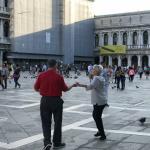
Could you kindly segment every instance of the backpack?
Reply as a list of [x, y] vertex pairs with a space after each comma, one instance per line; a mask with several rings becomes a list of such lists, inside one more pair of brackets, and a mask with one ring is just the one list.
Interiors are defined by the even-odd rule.
[[134, 70], [133, 69], [129, 71], [129, 75], [134, 75]]

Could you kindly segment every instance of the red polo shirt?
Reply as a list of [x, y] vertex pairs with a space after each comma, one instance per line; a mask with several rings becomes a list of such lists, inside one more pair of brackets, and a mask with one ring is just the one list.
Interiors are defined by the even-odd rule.
[[52, 69], [40, 74], [37, 79], [35, 84], [34, 87], [36, 91], [39, 91], [42, 96], [62, 96], [62, 91], [67, 91], [68, 89], [68, 88], [64, 81], [63, 77], [56, 72], [56, 70]]

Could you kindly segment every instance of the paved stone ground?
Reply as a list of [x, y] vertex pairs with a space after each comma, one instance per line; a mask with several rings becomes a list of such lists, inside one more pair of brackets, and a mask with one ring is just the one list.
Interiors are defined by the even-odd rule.
[[[133, 83], [129, 83], [127, 78], [126, 83], [126, 91], [117, 91], [116, 89], [112, 89], [113, 84], [110, 85], [109, 92], [109, 101], [110, 107], [105, 109], [103, 119], [106, 132], [107, 136], [107, 140], [103, 142], [99, 141], [99, 139], [95, 139], [93, 135], [96, 131], [95, 124], [92, 118], [92, 107], [90, 104], [90, 92], [85, 91], [85, 89], [81, 88], [75, 88], [68, 92], [69, 93], [64, 93], [63, 98], [65, 102], [64, 105], [63, 130], [63, 141], [65, 141], [67, 145], [63, 150], [150, 150], [150, 118], [149, 120], [150, 112], [150, 80], [146, 80], [144, 77], [141, 81], [137, 76]], [[34, 92], [33, 88], [33, 84], [35, 80], [29, 77], [29, 75], [27, 79], [22, 77], [26, 76], [24, 73], [19, 81], [23, 84], [20, 89], [14, 89], [14, 83], [9, 84], [8, 90], [0, 91], [0, 150], [12, 149], [13, 150], [41, 150], [43, 145], [42, 138], [42, 133], [40, 117], [39, 113], [39, 109], [40, 97], [38, 93]], [[77, 79], [72, 78], [70, 79], [66, 79], [66, 83], [70, 84], [76, 81], [83, 83], [89, 83], [88, 78], [83, 74]], [[147, 117], [147, 121], [144, 125], [140, 125], [138, 119], [143, 116]], [[136, 88], [137, 85], [140, 88]]]

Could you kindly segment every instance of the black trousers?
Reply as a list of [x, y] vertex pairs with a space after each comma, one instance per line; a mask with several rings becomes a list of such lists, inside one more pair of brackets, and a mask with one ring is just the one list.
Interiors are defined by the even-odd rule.
[[142, 79], [143, 72], [141, 72], [139, 73], [140, 79]]
[[121, 89], [124, 90], [125, 88], [125, 77], [121, 77]]
[[7, 89], [7, 76], [3, 76], [4, 86], [5, 89]]
[[20, 87], [19, 81], [18, 83], [19, 78], [14, 78], [15, 86], [16, 89], [18, 85]]
[[117, 89], [120, 89], [120, 82], [121, 78], [119, 77], [117, 77]]
[[4, 88], [3, 81], [0, 77], [0, 84], [2, 88], [3, 90]]
[[63, 105], [63, 100], [59, 97], [42, 97], [41, 100], [40, 110], [42, 125], [44, 140], [44, 146], [48, 145], [46, 144], [51, 144], [51, 130], [52, 116], [53, 114], [54, 122], [54, 127], [53, 142], [54, 144], [58, 144], [61, 143], [62, 133], [62, 121]]
[[130, 75], [129, 77], [129, 81], [133, 82], [134, 76], [135, 75]]
[[93, 112], [93, 117], [95, 121], [97, 128], [101, 136], [104, 137], [106, 136], [104, 130], [102, 118], [102, 114], [104, 109], [106, 105], [93, 105], [93, 109], [94, 107]]

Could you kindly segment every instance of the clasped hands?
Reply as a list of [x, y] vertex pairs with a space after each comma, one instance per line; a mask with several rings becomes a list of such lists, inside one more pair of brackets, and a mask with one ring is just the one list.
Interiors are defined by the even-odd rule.
[[83, 87], [87, 88], [87, 85], [81, 84], [77, 82], [73, 84], [72, 87]]

